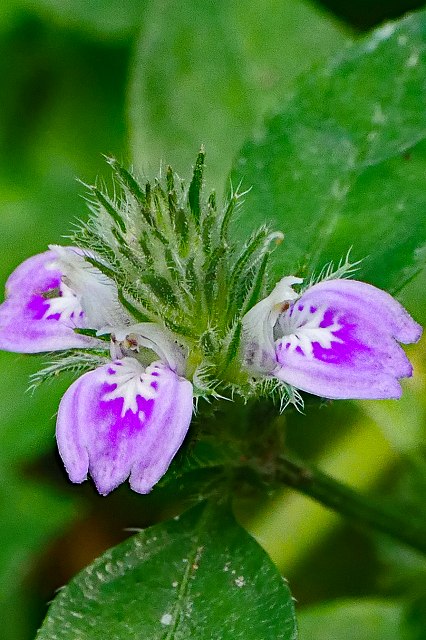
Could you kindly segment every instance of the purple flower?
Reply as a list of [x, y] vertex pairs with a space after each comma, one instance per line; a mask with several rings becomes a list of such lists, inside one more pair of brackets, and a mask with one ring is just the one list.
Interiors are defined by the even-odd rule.
[[399, 379], [412, 376], [412, 366], [398, 343], [412, 343], [419, 340], [422, 330], [402, 306], [387, 293], [371, 285], [359, 281], [343, 279], [327, 280], [311, 286], [299, 297], [290, 286], [302, 283], [298, 278], [283, 278], [270, 295], [252, 308], [243, 319], [246, 365], [253, 373], [276, 377], [298, 389], [323, 397], [341, 399], [372, 399], [399, 398], [402, 392]]
[[[161, 327], [150, 323], [131, 325], [131, 320], [119, 303], [115, 284], [85, 261], [81, 251], [73, 248], [53, 247], [49, 251], [28, 259], [17, 268], [7, 282], [7, 299], [0, 307], [0, 349], [28, 353], [76, 348], [102, 347], [105, 343], [96, 338], [89, 338], [75, 332], [74, 328], [88, 328], [112, 335], [111, 353], [113, 361], [82, 375], [66, 392], [60, 404], [57, 422], [57, 439], [60, 452], [71, 481], [82, 482], [89, 472], [101, 494], [107, 494], [130, 476], [131, 488], [140, 493], [148, 493], [164, 474], [187, 433], [192, 415], [192, 384], [181, 376], [185, 360], [183, 351], [172, 335]], [[162, 359], [146, 366], [150, 361], [146, 349], [151, 351], [151, 357]]]
[[145, 369], [135, 358], [127, 357], [82, 375], [66, 392], [59, 406], [57, 425], [57, 438], [59, 450], [71, 481], [79, 483], [85, 480], [89, 471], [99, 492], [106, 495], [129, 477], [132, 489], [140, 493], [148, 493], [164, 474], [187, 433], [192, 413], [192, 386], [190, 382], [178, 376], [165, 364], [156, 361]]
[[58, 256], [52, 251], [47, 251], [27, 259], [12, 273], [6, 284], [6, 300], [0, 307], [0, 349], [22, 353], [32, 353], [90, 346], [94, 342], [89, 338], [75, 333], [73, 329], [86, 327], [86, 319], [78, 297], [63, 280], [61, 272], [55, 263]]

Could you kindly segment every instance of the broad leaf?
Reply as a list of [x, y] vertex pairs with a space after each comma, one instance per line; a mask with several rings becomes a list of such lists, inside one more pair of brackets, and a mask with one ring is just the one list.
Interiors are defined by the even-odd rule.
[[245, 222], [234, 226], [235, 235], [243, 240], [252, 228], [267, 221], [286, 234], [284, 244], [275, 253], [276, 275], [318, 270], [329, 260], [338, 261], [352, 247], [352, 260], [363, 259], [359, 277], [395, 292], [422, 268], [426, 253], [426, 192], [423, 186], [426, 163], [426, 11], [421, 11], [393, 24], [387, 24], [367, 38], [344, 50], [321, 70], [308, 74], [299, 81], [297, 93], [243, 148], [236, 162], [233, 177], [235, 183], [242, 180], [244, 187], [252, 187], [243, 211]]
[[172, 164], [177, 172], [186, 175], [202, 142], [206, 145], [208, 169], [207, 180], [216, 188], [220, 188], [229, 170], [232, 158], [264, 110], [276, 107], [277, 99], [287, 93], [294, 77], [313, 63], [336, 51], [344, 40], [344, 35], [334, 22], [305, 0], [286, 2], [279, 0], [266, 0], [260, 9], [257, 0], [231, 0], [227, 2], [206, 2], [202, 0], [169, 0], [151, 3], [138, 46], [129, 103], [132, 145], [135, 161], [140, 168], [157, 171], [159, 160]]
[[297, 638], [293, 605], [290, 593], [282, 578], [266, 554], [224, 508], [212, 509], [203, 502], [180, 518], [157, 525], [142, 532], [106, 553], [76, 577], [56, 598], [38, 635], [38, 640], [105, 640], [121, 640], [127, 638], [161, 639], [222, 640], [271, 638], [285, 640]]

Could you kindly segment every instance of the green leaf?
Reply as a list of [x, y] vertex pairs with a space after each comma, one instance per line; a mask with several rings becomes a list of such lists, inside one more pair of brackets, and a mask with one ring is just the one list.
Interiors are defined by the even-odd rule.
[[63, 530], [77, 512], [76, 505], [62, 495], [45, 485], [38, 485], [33, 482], [24, 482], [12, 477], [3, 477], [0, 492], [0, 509], [2, 525], [0, 529], [0, 609], [2, 600], [9, 596], [11, 589], [17, 587], [27, 575], [35, 553], [40, 551], [53, 537]]
[[179, 451], [173, 460], [166, 475], [159, 482], [160, 485], [173, 481], [188, 473], [205, 469], [219, 469], [229, 462], [229, 454], [227, 457], [224, 447], [219, 448], [213, 444], [208, 440], [200, 440], [188, 445], [184, 444]]
[[31, 599], [35, 595], [29, 593], [25, 583], [37, 564], [37, 556], [45, 550], [54, 538], [59, 535], [78, 513], [76, 503], [45, 484], [37, 483], [27, 478], [23, 480], [7, 471], [0, 460], [2, 479], [0, 490], [0, 610], [2, 614], [1, 634], [2, 640], [19, 640], [33, 636], [31, 609]]
[[281, 0], [265, 0], [260, 11], [257, 0], [231, 0], [227, 2], [206, 2], [202, 0], [169, 0], [151, 4], [138, 45], [129, 100], [132, 146], [135, 162], [141, 168], [156, 171], [160, 159], [170, 163], [179, 174], [186, 175], [201, 144], [206, 146], [207, 169], [206, 176], [208, 185], [221, 186], [229, 170], [231, 159], [256, 123], [260, 113], [277, 105], [277, 98], [285, 95], [296, 75], [338, 48], [344, 37], [337, 24], [304, 0], [285, 2]]
[[313, 607], [302, 611], [298, 620], [301, 640], [414, 640], [405, 623], [405, 610], [402, 602], [389, 600], [344, 600]]
[[235, 164], [233, 181], [243, 181], [243, 187], [254, 187], [246, 199], [243, 224], [233, 225], [234, 232], [242, 241], [251, 230], [267, 220], [287, 235], [281, 249], [274, 254], [276, 276], [317, 271], [330, 260], [338, 261], [353, 246], [351, 260], [364, 259], [357, 276], [384, 288], [396, 291], [422, 268], [426, 252], [426, 218], [422, 213], [426, 206], [426, 193], [423, 184], [426, 167], [426, 27], [426, 11], [421, 11], [395, 23], [387, 24], [351, 47], [344, 50], [323, 68], [300, 79], [297, 92], [278, 115], [266, 121], [263, 128], [244, 146]]
[[297, 639], [293, 604], [289, 590], [273, 564], [263, 550], [235, 521], [225, 508], [213, 508], [203, 503], [182, 516], [145, 530], [105, 554], [77, 576], [56, 598], [38, 635], [38, 640], [104, 640], [106, 629], [110, 640], [126, 638], [207, 640], [233, 640], [237, 637], [256, 640], [260, 638]]
[[146, 8], [139, 0], [36, 0], [22, 0], [23, 4], [27, 4], [29, 9], [37, 12], [49, 20], [64, 26], [88, 32], [92, 35], [103, 37], [124, 38], [137, 29], [143, 22]]

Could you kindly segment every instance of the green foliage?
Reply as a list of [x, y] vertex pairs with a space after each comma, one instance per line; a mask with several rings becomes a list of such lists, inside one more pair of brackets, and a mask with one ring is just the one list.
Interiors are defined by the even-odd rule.
[[264, 551], [236, 522], [226, 509], [212, 507], [203, 503], [179, 518], [145, 530], [105, 554], [75, 578], [56, 598], [38, 635], [38, 640], [104, 640], [107, 630], [109, 640], [140, 637], [149, 640], [157, 639], [230, 640], [240, 636], [249, 639], [272, 638], [279, 640], [296, 640], [297, 634], [292, 598], [285, 583]]
[[426, 217], [419, 214], [426, 206], [423, 178], [426, 165], [426, 119], [424, 107], [426, 95], [423, 79], [426, 67], [426, 12], [420, 12], [394, 24], [387, 24], [362, 41], [343, 51], [322, 69], [301, 78], [295, 96], [245, 144], [235, 164], [233, 179], [252, 189], [246, 200], [243, 223], [233, 226], [234, 233], [242, 240], [248, 231], [266, 219], [285, 234], [284, 251], [275, 254], [276, 275], [299, 273], [305, 275], [321, 269], [326, 262], [339, 260], [352, 247], [351, 259], [364, 259], [356, 276], [395, 292], [423, 267], [426, 248]]
[[[22, 471], [29, 457], [48, 452], [51, 447], [54, 424], [51, 418], [53, 406], [49, 401], [53, 390], [47, 386], [31, 401], [28, 394], [29, 405], [22, 402], [28, 383], [28, 376], [37, 363], [30, 360], [16, 364], [16, 356], [1, 354], [1, 363], [4, 368], [13, 371], [13, 377], [3, 378], [0, 390], [0, 405], [2, 409], [2, 421], [0, 433], [0, 467], [2, 475], [0, 494], [1, 525], [0, 530], [0, 608], [2, 612], [2, 633], [5, 640], [16, 637], [27, 637], [29, 620], [25, 613], [29, 604], [22, 586], [39, 553], [54, 537], [60, 533], [76, 514], [76, 506], [74, 500], [66, 498], [46, 483], [42, 483], [22, 477]], [[59, 397], [62, 388], [57, 388], [53, 395]]]
[[336, 49], [345, 40], [334, 22], [305, 0], [286, 2], [279, 0], [265, 0], [260, 8], [256, 0], [232, 0], [228, 2], [206, 2], [202, 0], [170, 0], [150, 4], [138, 45], [129, 97], [132, 151], [137, 166], [144, 169], [155, 167], [160, 158], [171, 163], [178, 173], [186, 171], [201, 143], [205, 144], [208, 154], [208, 178], [215, 187], [220, 186], [229, 169], [229, 162], [264, 110], [274, 108], [287, 93], [295, 76]]
[[127, 37], [143, 24], [147, 5], [150, 0], [144, 0], [143, 4], [140, 0], [36, 0], [20, 0], [24, 5], [43, 16], [47, 17], [63, 27], [85, 31], [91, 35], [97, 37], [119, 39]]
[[2, 516], [2, 523], [0, 531], [0, 609], [2, 613], [2, 637], [6, 639], [15, 637], [18, 632], [27, 637], [30, 620], [24, 613], [29, 605], [27, 593], [23, 586], [30, 570], [34, 567], [35, 559], [54, 537], [60, 534], [77, 513], [75, 502], [69, 498], [65, 499], [59, 493], [48, 486], [21, 480], [15, 476], [5, 475], [2, 479], [0, 494], [0, 512], [8, 517]]
[[298, 619], [301, 640], [420, 640], [410, 630], [411, 625], [406, 618], [406, 608], [402, 602], [389, 600], [370, 600], [339, 601], [313, 607], [302, 612]]

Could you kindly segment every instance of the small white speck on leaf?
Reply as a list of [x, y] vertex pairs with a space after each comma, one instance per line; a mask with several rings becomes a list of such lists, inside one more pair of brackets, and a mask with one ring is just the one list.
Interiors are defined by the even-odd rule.
[[374, 106], [374, 110], [372, 118], [372, 123], [378, 125], [386, 123], [387, 118], [386, 117], [384, 113], [380, 104], [375, 104]]
[[375, 31], [374, 36], [367, 41], [366, 48], [367, 51], [374, 51], [381, 42], [388, 39], [394, 32], [396, 28], [396, 25], [389, 23], [383, 26]]
[[178, 581], [174, 581], [172, 584], [172, 587], [175, 588], [178, 586]]
[[419, 55], [418, 51], [414, 51], [409, 57], [406, 63], [406, 67], [411, 68], [417, 66], [417, 65], [419, 61]]
[[169, 613], [165, 613], [162, 617], [160, 621], [162, 625], [169, 626], [172, 622], [172, 615]]
[[237, 587], [242, 588], [244, 585], [245, 587], [245, 578], [242, 576], [240, 576], [235, 579], [235, 583]]
[[396, 25], [392, 23], [388, 23], [383, 26], [376, 31], [376, 37], [380, 40], [384, 40], [390, 37], [394, 32], [396, 28]]
[[374, 140], [378, 137], [378, 132], [373, 130], [374, 131], [370, 131], [367, 135], [367, 138], [370, 142]]
[[348, 185], [343, 184], [338, 180], [340, 179], [335, 179], [337, 180], [334, 180], [331, 186], [331, 195], [337, 200], [343, 200], [346, 195], [348, 191]]

